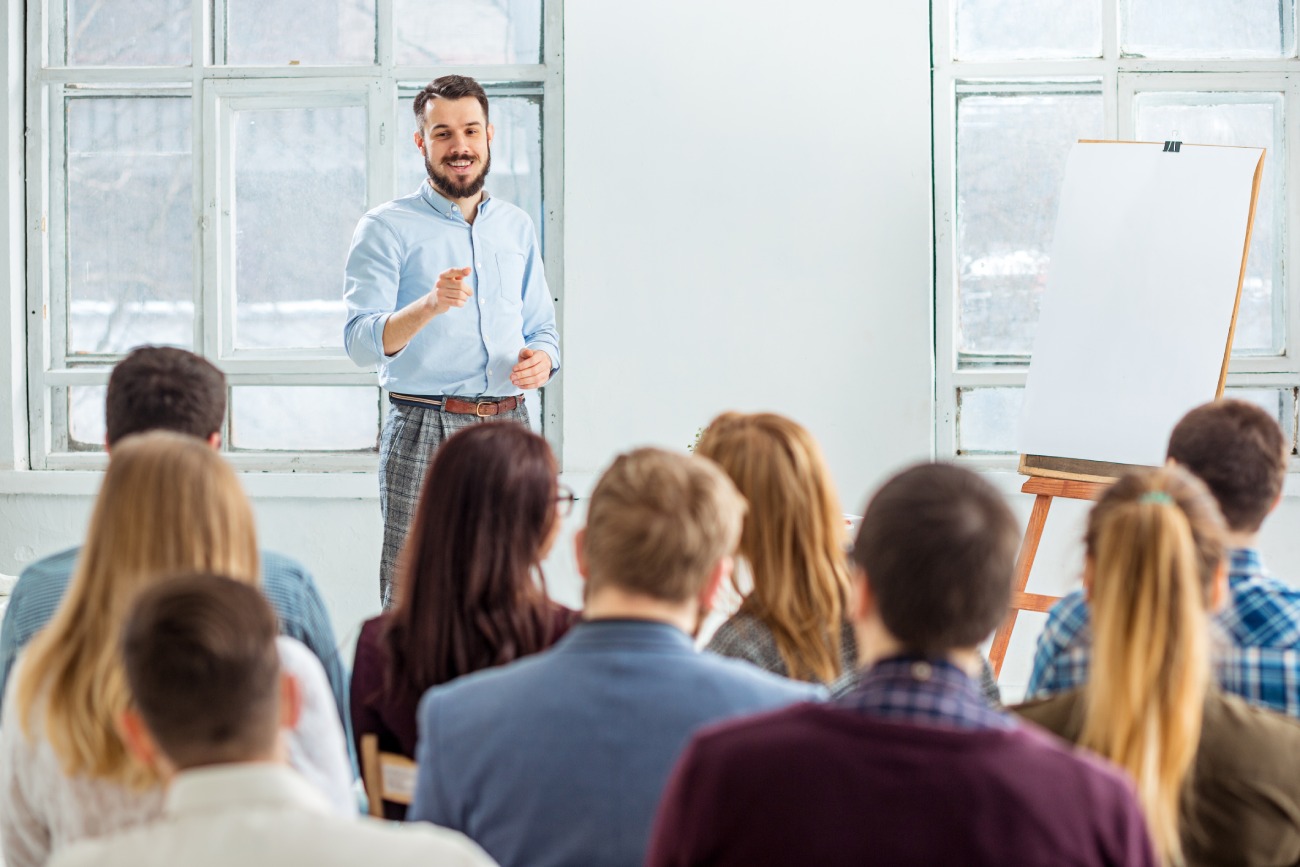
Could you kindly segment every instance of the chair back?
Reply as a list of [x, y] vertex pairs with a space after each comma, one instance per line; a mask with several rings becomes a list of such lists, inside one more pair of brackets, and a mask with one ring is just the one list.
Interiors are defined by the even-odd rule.
[[409, 806], [413, 798], [416, 780], [416, 764], [408, 758], [399, 754], [379, 751], [378, 738], [376, 734], [365, 734], [361, 740], [361, 757], [363, 781], [367, 792], [370, 815], [383, 818], [384, 814], [383, 805], [385, 801]]

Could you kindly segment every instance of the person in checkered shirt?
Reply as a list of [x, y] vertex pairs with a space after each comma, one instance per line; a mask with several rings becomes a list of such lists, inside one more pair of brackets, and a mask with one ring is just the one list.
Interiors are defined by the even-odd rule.
[[[1238, 400], [1219, 400], [1193, 409], [1174, 428], [1168, 446], [1168, 458], [1203, 480], [1218, 502], [1229, 529], [1229, 592], [1227, 602], [1214, 618], [1214, 669], [1221, 688], [1252, 703], [1300, 718], [1300, 590], [1269, 575], [1258, 547], [1258, 534], [1265, 519], [1280, 501], [1291, 446], [1274, 417], [1256, 405]], [[1052, 608], [1037, 646], [1026, 698], [1041, 698], [1078, 688], [1087, 681], [1091, 647], [1088, 601], [1082, 589], [1068, 594]]]

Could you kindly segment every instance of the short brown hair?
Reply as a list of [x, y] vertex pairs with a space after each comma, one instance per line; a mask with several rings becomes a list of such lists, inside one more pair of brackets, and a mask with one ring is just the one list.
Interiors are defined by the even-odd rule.
[[692, 457], [652, 448], [642, 448], [619, 456], [601, 478], [591, 496], [583, 545], [590, 590], [609, 585], [668, 602], [685, 602], [699, 595], [713, 567], [723, 558], [736, 552], [746, 506], [735, 486], [716, 464], [702, 457]]
[[870, 500], [855, 543], [853, 557], [866, 576], [886, 629], [910, 651], [932, 657], [978, 644], [999, 624], [1008, 610], [1019, 535], [1016, 521], [1000, 494], [986, 481], [970, 471], [946, 464], [924, 464], [907, 469], [886, 482]]
[[158, 745], [173, 763], [182, 768], [248, 760], [265, 755], [274, 745], [279, 723], [279, 662], [276, 615], [264, 597], [252, 586], [224, 577], [204, 573], [172, 578], [140, 594], [127, 621], [122, 640], [123, 663], [134, 702]]
[[476, 99], [482, 108], [485, 124], [489, 118], [489, 108], [487, 95], [481, 85], [471, 77], [453, 74], [436, 78], [423, 88], [414, 98], [413, 108], [417, 123], [417, 131], [423, 133], [424, 129], [426, 106], [431, 99], [438, 98], [454, 100], [472, 97]]
[[169, 430], [205, 439], [220, 431], [226, 408], [226, 383], [223, 373], [206, 359], [187, 351], [173, 347], [143, 346], [133, 350], [114, 367], [108, 382], [106, 404], [106, 440], [110, 447], [126, 435], [156, 430]]
[[1230, 530], [1256, 532], [1281, 493], [1287, 470], [1289, 448], [1280, 425], [1267, 411], [1247, 401], [1222, 399], [1197, 407], [1185, 415], [1174, 428], [1169, 440], [1167, 456], [1202, 480], [1216, 499]]

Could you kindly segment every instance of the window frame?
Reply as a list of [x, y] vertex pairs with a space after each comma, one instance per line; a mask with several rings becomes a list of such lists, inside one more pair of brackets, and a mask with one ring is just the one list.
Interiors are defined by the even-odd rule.
[[[50, 29], [63, 26], [65, 2], [36, 0], [27, 4], [24, 68], [26, 144], [24, 154], [27, 224], [25, 284], [28, 460], [33, 470], [89, 470], [105, 466], [105, 453], [55, 450], [68, 436], [67, 400], [55, 401], [70, 386], [105, 385], [117, 355], [67, 355], [67, 301], [66, 170], [56, 165], [55, 146], [66, 152], [64, 97], [77, 89], [98, 95], [184, 95], [191, 99], [194, 236], [194, 349], [224, 371], [230, 388], [253, 385], [374, 386], [380, 431], [387, 400], [377, 384], [375, 369], [357, 367], [341, 349], [234, 349], [232, 337], [235, 312], [233, 222], [233, 111], [241, 106], [342, 104], [366, 106], [366, 209], [409, 191], [397, 189], [398, 167], [392, 136], [409, 140], [413, 131], [409, 103], [398, 102], [401, 86], [455, 72], [479, 79], [492, 96], [522, 93], [540, 96], [543, 223], [535, 228], [545, 240], [543, 257], [561, 334], [563, 330], [563, 0], [542, 0], [542, 39], [538, 64], [400, 66], [394, 63], [394, 0], [376, 0], [376, 62], [365, 66], [226, 66], [212, 61], [224, 52], [224, 4], [219, 0], [192, 0], [191, 66], [181, 67], [50, 67]], [[223, 452], [237, 470], [260, 472], [374, 472], [377, 451], [238, 451]], [[558, 456], [562, 454], [562, 377], [540, 391], [542, 430]], [[223, 424], [223, 449], [229, 438], [230, 412]]]
[[[936, 0], [932, 5], [932, 114], [935, 350], [935, 454], [976, 468], [1014, 469], [1019, 465], [1017, 452], [963, 454], [960, 450], [960, 391], [972, 388], [1025, 386], [1029, 356], [1006, 355], [985, 358], [981, 363], [966, 363], [959, 357], [960, 299], [958, 293], [956, 219], [957, 191], [957, 97], [959, 85], [968, 82], [1008, 84], [1047, 81], [1100, 80], [1105, 139], [1132, 139], [1135, 125], [1134, 98], [1139, 92], [1269, 92], [1282, 94], [1283, 153], [1270, 149], [1265, 159], [1281, 161], [1275, 174], [1278, 194], [1285, 194], [1275, 205], [1286, 230], [1277, 237], [1280, 279], [1274, 294], [1275, 328], [1282, 327], [1285, 338], [1279, 355], [1232, 354], [1226, 387], [1300, 389], [1300, 269], [1288, 268], [1288, 252], [1300, 250], [1300, 161], [1290, 153], [1300, 146], [1300, 81], [1296, 57], [1242, 60], [1188, 60], [1120, 56], [1119, 0], [1102, 0], [1102, 54], [1099, 58], [984, 61], [960, 61], [953, 58], [956, 0]], [[1299, 3], [1288, 26], [1295, 34]], [[1291, 471], [1300, 471], [1300, 458], [1292, 458]]]

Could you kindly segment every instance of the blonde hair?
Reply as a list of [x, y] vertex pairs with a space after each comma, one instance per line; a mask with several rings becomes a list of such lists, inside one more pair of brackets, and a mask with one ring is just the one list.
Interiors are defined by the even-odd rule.
[[768, 413], [748, 415], [728, 411], [715, 419], [702, 435], [695, 453], [718, 462], [750, 504], [740, 539], [739, 554], [748, 566], [754, 584], [741, 609], [757, 618], [770, 629], [790, 677], [829, 684], [842, 674], [841, 637], [850, 585], [845, 545], [847, 538], [844, 519], [825, 460], [814, 438], [806, 429], [786, 417]]
[[746, 504], [726, 475], [710, 461], [651, 448], [643, 448], [619, 456], [600, 479], [591, 495], [583, 544], [590, 592], [609, 585], [667, 602], [685, 602], [700, 595], [713, 567], [736, 550]]
[[128, 612], [140, 592], [172, 574], [190, 572], [223, 574], [256, 585], [259, 567], [253, 513], [233, 470], [201, 439], [168, 432], [153, 432], [125, 438], [115, 446], [92, 514], [88, 535], [67, 594], [49, 625], [33, 639], [23, 658], [23, 674], [15, 694], [24, 733], [31, 739], [33, 711], [41, 707], [45, 733], [66, 774], [104, 778], [138, 790], [158, 783], [155, 772], [130, 758], [116, 730], [117, 717], [131, 703], [119, 645]]
[[1092, 575], [1090, 601], [1093, 641], [1089, 678], [1083, 693], [1084, 713], [1080, 743], [1116, 763], [1133, 777], [1157, 850], [1166, 864], [1182, 864], [1179, 811], [1199, 743], [1204, 700], [1211, 679], [1207, 611], [1214, 579], [1222, 564], [1225, 527], [1216, 502], [1202, 483], [1182, 469], [1170, 467], [1127, 475], [1110, 488], [1090, 514], [1085, 542]]

